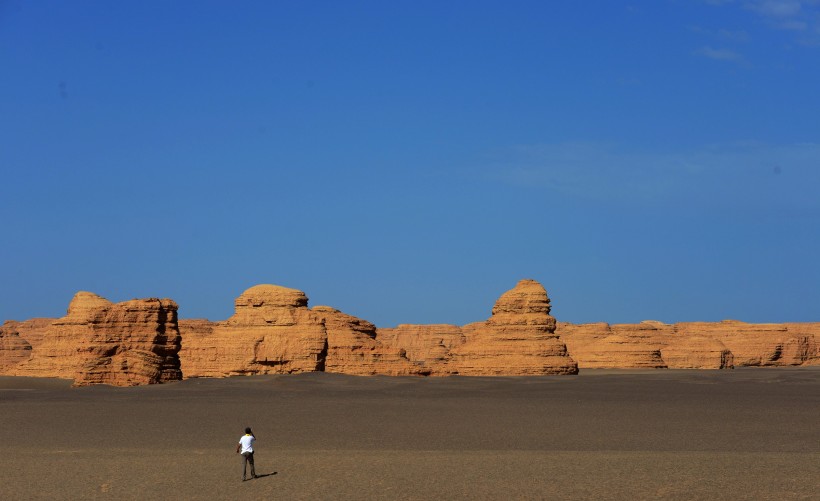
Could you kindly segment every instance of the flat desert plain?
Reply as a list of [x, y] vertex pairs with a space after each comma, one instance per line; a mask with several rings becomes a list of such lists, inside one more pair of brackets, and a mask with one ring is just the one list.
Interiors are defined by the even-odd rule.
[[[739, 369], [728, 371], [652, 371], [582, 370], [578, 376], [540, 377], [459, 377], [435, 378], [343, 376], [323, 373], [188, 380], [171, 384], [127, 388], [99, 387], [71, 388], [68, 381], [26, 378], [0, 378], [0, 499], [675, 499], [820, 499], [820, 367], [787, 369]], [[252, 426], [257, 436], [256, 469], [261, 478], [241, 482], [241, 464], [234, 447], [246, 426]]]

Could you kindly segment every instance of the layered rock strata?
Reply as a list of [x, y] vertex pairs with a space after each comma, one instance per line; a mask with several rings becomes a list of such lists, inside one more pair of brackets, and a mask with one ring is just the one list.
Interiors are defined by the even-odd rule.
[[675, 332], [685, 338], [700, 336], [717, 340], [723, 343], [732, 353], [735, 366], [781, 366], [800, 365], [810, 358], [810, 354], [816, 354], [815, 338], [807, 328], [802, 333], [799, 327], [792, 325], [791, 330], [789, 324], [751, 324], [730, 320], [717, 323], [691, 322], [674, 324]]
[[666, 368], [667, 364], [662, 360], [658, 339], [664, 329], [663, 325], [656, 322], [645, 322], [640, 324], [626, 324], [612, 325], [600, 323], [576, 325], [560, 323], [557, 329], [580, 368]]
[[549, 315], [550, 307], [546, 291], [535, 281], [525, 279], [499, 299], [489, 320], [461, 327], [445, 325], [427, 326], [402, 325], [394, 329], [378, 329], [371, 323], [327, 306], [308, 308], [304, 292], [272, 285], [254, 286], [236, 300], [236, 314], [225, 322], [183, 321], [182, 371], [185, 377], [221, 377], [234, 375], [323, 371], [362, 375], [446, 375], [451, 374], [484, 375], [567, 374], [577, 373], [577, 366], [555, 333], [555, 319]]
[[579, 324], [559, 323], [557, 330], [581, 368], [684, 368], [723, 369], [738, 366], [789, 366], [817, 364], [818, 356], [817, 338], [820, 334], [820, 323], [756, 324], [728, 320], [720, 322], [691, 322], [668, 324], [649, 320], [638, 324], [622, 324], [610, 325], [605, 323]]
[[668, 344], [661, 348], [661, 356], [668, 368], [681, 369], [726, 369], [734, 367], [734, 355], [721, 341], [703, 336], [692, 336], [687, 338], [678, 337], [670, 340]]
[[326, 306], [318, 306], [311, 310], [324, 320], [327, 336], [328, 349], [324, 367], [326, 372], [360, 375], [420, 375], [426, 373], [418, 365], [411, 363], [403, 352], [381, 342], [377, 337], [377, 330], [374, 324]]
[[448, 324], [416, 325], [412, 324], [403, 324], [393, 328], [378, 328], [378, 340], [392, 351], [396, 352], [415, 366], [420, 374], [438, 376], [457, 374], [458, 370], [455, 364], [451, 364], [452, 350], [465, 343], [465, 336], [461, 327]]
[[[307, 296], [300, 290], [270, 285], [258, 285], [247, 290], [235, 300], [235, 314], [225, 322], [182, 324], [183, 342], [182, 354], [184, 361], [181, 368], [185, 377], [222, 377], [236, 375], [309, 372], [323, 370], [328, 349], [326, 331], [322, 317], [307, 308]], [[188, 332], [189, 325], [194, 325], [196, 329]]]
[[0, 326], [0, 374], [71, 378], [79, 385], [98, 384], [129, 385], [158, 383], [188, 377], [204, 377], [321, 371], [360, 375], [513, 375], [574, 374], [580, 368], [695, 368], [722, 369], [737, 366], [775, 366], [820, 365], [820, 323], [752, 324], [737, 321], [668, 323], [646, 321], [636, 324], [581, 324], [557, 323], [551, 315], [550, 299], [539, 282], [524, 279], [497, 300], [488, 320], [464, 325], [400, 325], [394, 328], [378, 328], [369, 322], [327, 306], [308, 307], [308, 297], [300, 290], [264, 284], [248, 289], [235, 300], [235, 314], [221, 323], [198, 319], [177, 321], [177, 305], [169, 299], [140, 299], [114, 304], [92, 293], [80, 292], [74, 297], [64, 318], [9, 321]]
[[16, 328], [16, 322], [10, 321], [6, 321], [0, 328], [0, 374], [4, 373], [10, 369], [28, 360], [31, 356], [31, 352], [32, 348], [30, 343], [20, 336], [19, 332]]
[[53, 318], [34, 318], [23, 321], [16, 321], [10, 320], [5, 322], [0, 328], [0, 332], [7, 328], [18, 332], [19, 336], [24, 339], [33, 347], [39, 346], [46, 334], [47, 329], [55, 319]]
[[5, 370], [13, 375], [66, 378], [74, 379], [74, 385], [108, 384], [122, 386], [158, 383], [181, 379], [178, 354], [180, 339], [177, 323], [177, 305], [171, 299], [137, 299], [116, 304], [92, 293], [78, 292], [70, 303], [66, 316], [43, 325], [27, 326], [32, 339], [30, 356], [23, 361]]
[[236, 301], [236, 313], [226, 322], [209, 322], [205, 320], [182, 321], [183, 343], [181, 352], [183, 377], [221, 377], [241, 375], [322, 371], [358, 375], [416, 375], [425, 373], [424, 369], [411, 362], [400, 349], [382, 343], [378, 340], [376, 327], [371, 323], [327, 306], [308, 307], [308, 297], [301, 291], [273, 285], [258, 285], [244, 292]]
[[550, 314], [551, 309], [549, 297], [542, 285], [533, 280], [521, 280], [515, 288], [502, 294], [492, 309], [492, 316], [485, 322], [469, 324], [463, 327], [464, 343], [452, 348], [449, 364], [456, 373], [464, 375], [523, 375], [574, 374], [578, 372], [577, 363], [569, 354], [565, 345], [556, 333], [556, 321]]

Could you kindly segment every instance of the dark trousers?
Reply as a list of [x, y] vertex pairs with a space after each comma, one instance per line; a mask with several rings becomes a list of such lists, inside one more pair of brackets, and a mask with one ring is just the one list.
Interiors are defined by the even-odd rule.
[[253, 452], [242, 452], [243, 472], [243, 481], [246, 477], [247, 465], [250, 464], [250, 470], [251, 478], [256, 477], [255, 470]]

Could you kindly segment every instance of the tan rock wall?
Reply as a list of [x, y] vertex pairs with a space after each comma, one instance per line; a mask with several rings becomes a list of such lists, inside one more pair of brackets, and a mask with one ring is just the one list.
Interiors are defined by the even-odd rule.
[[33, 347], [35, 347], [39, 345], [45, 337], [47, 329], [51, 323], [57, 319], [51, 318], [33, 318], [23, 321], [8, 321], [18, 333], [20, 337], [24, 339]]
[[114, 304], [92, 293], [80, 292], [72, 300], [66, 316], [48, 323], [41, 339], [32, 348], [30, 358], [14, 367], [11, 372], [15, 375], [67, 378], [74, 379], [74, 385], [105, 384], [125, 386], [166, 382], [180, 379], [178, 351], [181, 343], [177, 323], [177, 304], [168, 299], [140, 299]]
[[734, 357], [731, 351], [719, 340], [702, 336], [692, 336], [687, 338], [679, 337], [671, 341], [660, 350], [661, 357], [669, 368], [676, 369], [723, 369], [734, 368]]
[[461, 328], [455, 325], [443, 324], [421, 325], [403, 324], [393, 328], [378, 328], [378, 340], [389, 349], [406, 359], [415, 366], [420, 374], [441, 376], [453, 374], [458, 370], [450, 362], [452, 350], [465, 342], [465, 336]]
[[781, 366], [817, 364], [818, 354], [817, 338], [820, 333], [820, 323], [756, 324], [728, 320], [720, 322], [690, 322], [671, 324], [649, 321], [638, 324], [611, 325], [604, 323], [574, 325], [566, 323], [559, 323], [558, 331], [580, 368], [642, 368], [652, 367], [717, 369], [738, 366]]
[[0, 328], [0, 375], [6, 375], [8, 371], [30, 358], [32, 348], [29, 342], [20, 336], [15, 324], [17, 323], [12, 321], [6, 321]]
[[398, 350], [386, 345], [376, 338], [377, 328], [371, 323], [329, 307], [320, 306], [312, 309], [324, 320], [327, 336], [328, 349], [324, 369], [327, 372], [357, 375], [417, 375], [423, 372]]
[[556, 333], [556, 321], [550, 314], [550, 301], [543, 286], [534, 280], [522, 280], [512, 289], [502, 294], [493, 308], [491, 317], [486, 321], [463, 326], [464, 343], [452, 348], [449, 364], [454, 373], [465, 375], [522, 375], [575, 374], [578, 370], [577, 364], [569, 354], [564, 343]]
[[33, 319], [22, 322], [8, 321], [0, 327], [0, 374], [74, 378], [76, 385], [95, 384], [133, 385], [177, 380], [183, 377], [204, 377], [321, 371], [360, 375], [513, 375], [574, 374], [580, 368], [728, 368], [742, 366], [820, 365], [820, 323], [754, 324], [735, 321], [666, 324], [648, 320], [637, 324], [583, 324], [555, 323], [546, 291], [537, 281], [524, 280], [498, 298], [488, 320], [464, 325], [403, 325], [393, 328], [378, 328], [369, 322], [326, 306], [308, 308], [308, 297], [300, 290], [264, 284], [248, 289], [235, 300], [235, 314], [221, 323], [200, 319], [177, 321], [177, 305], [169, 299], [143, 299], [114, 304], [92, 293], [79, 292], [72, 301], [65, 317], [58, 319]]
[[180, 319], [178, 323], [181, 339], [181, 345], [179, 353], [181, 371], [183, 378], [195, 376], [206, 377], [221, 377], [225, 375], [219, 368], [221, 364], [220, 357], [225, 355], [224, 350], [217, 346], [216, 339], [211, 337], [216, 323], [205, 319]]
[[[223, 377], [239, 375], [309, 372], [323, 369], [327, 352], [327, 335], [322, 317], [307, 308], [307, 298], [302, 291], [271, 285], [258, 285], [247, 290], [236, 299], [234, 315], [224, 322], [205, 323], [182, 323], [183, 345], [182, 352], [185, 359], [182, 365], [184, 377]], [[188, 327], [195, 327], [194, 331], [187, 331]]]
[[404, 325], [391, 329], [378, 329], [371, 323], [325, 306], [309, 309], [307, 297], [300, 291], [272, 285], [255, 286], [242, 294], [236, 301], [236, 314], [224, 322], [182, 321], [182, 369], [185, 377], [223, 377], [233, 375], [322, 371], [361, 375], [436, 375], [459, 374], [481, 375], [510, 374], [561, 374], [577, 372], [577, 367], [555, 333], [555, 320], [549, 314], [549, 300], [543, 287], [536, 282], [524, 280], [498, 300], [490, 320], [461, 327], [447, 325], [421, 326]]
[[31, 356], [32, 348], [38, 346], [43, 341], [47, 327], [56, 319], [46, 318], [35, 318], [23, 321], [17, 321], [9, 320], [0, 325], [0, 375], [11, 375], [15, 370], [17, 366], [27, 361]]

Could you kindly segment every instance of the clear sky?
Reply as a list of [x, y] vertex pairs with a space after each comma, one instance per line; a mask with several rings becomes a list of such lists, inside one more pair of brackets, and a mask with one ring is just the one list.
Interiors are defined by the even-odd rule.
[[330, 305], [385, 327], [403, 323], [464, 323], [486, 319], [496, 298], [523, 278], [537, 279], [548, 289], [557, 319], [570, 322], [713, 321], [730, 318], [752, 322], [820, 321], [820, 2], [791, 0], [635, 1], [258, 1], [0, 1], [0, 320], [62, 315], [75, 291], [88, 290], [118, 302], [136, 297], [171, 297], [179, 303], [182, 318], [226, 319], [233, 311], [233, 299], [250, 286], [267, 282], [306, 291], [312, 305]]

